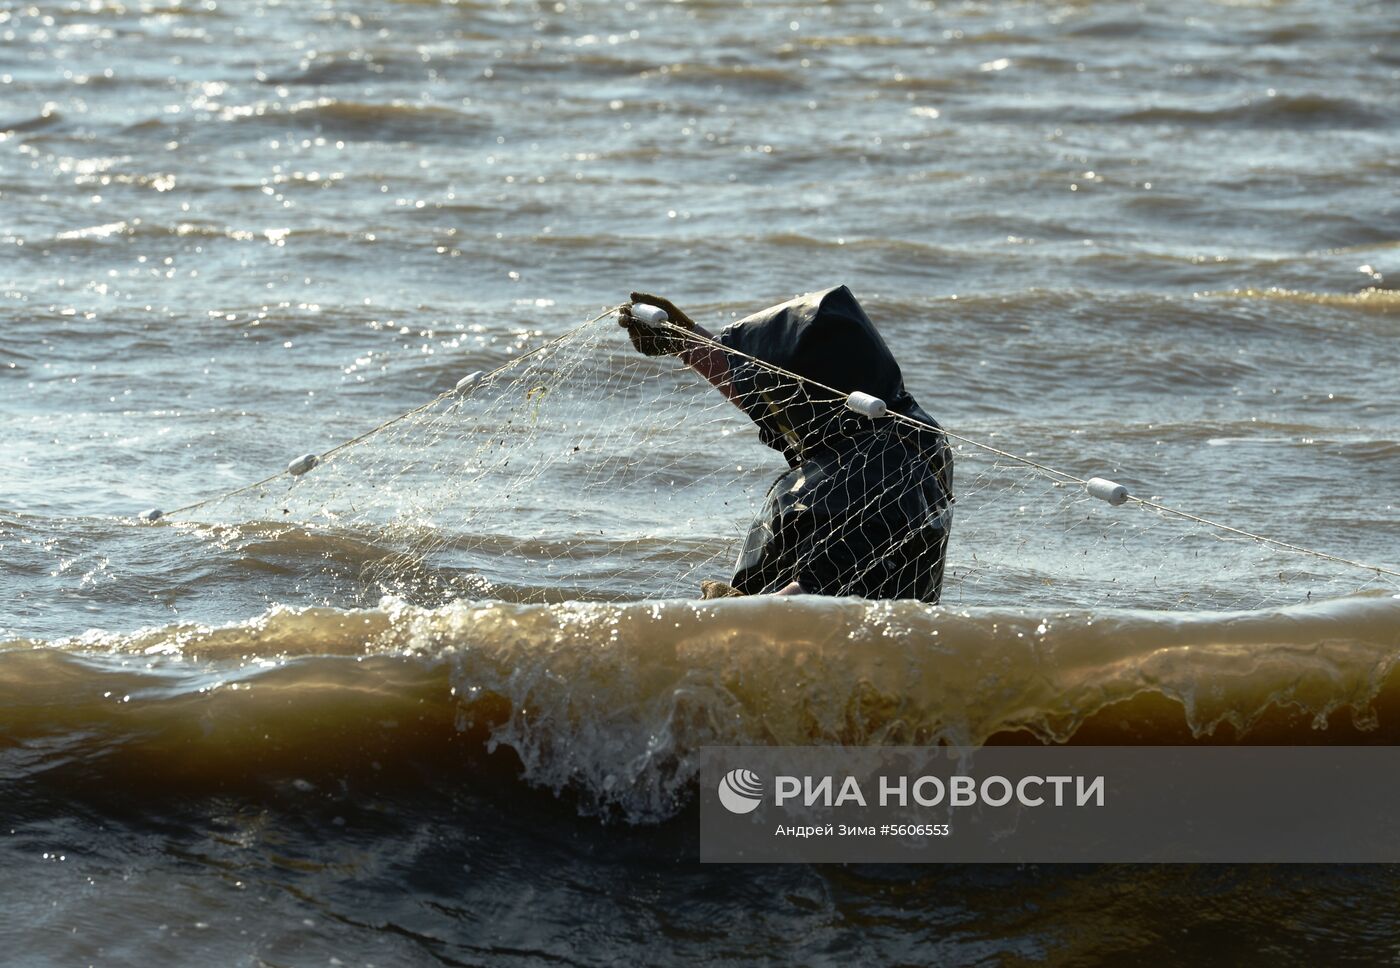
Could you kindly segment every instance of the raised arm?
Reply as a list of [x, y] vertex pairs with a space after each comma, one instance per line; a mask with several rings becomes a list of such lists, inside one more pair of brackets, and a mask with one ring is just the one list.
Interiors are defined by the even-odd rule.
[[[739, 403], [730, 369], [728, 354], [717, 345], [713, 336], [667, 299], [647, 293], [632, 292], [630, 302], [619, 311], [619, 324], [626, 329], [635, 349], [647, 356], [675, 355], [723, 393], [733, 403], [753, 419], [753, 415]], [[669, 325], [653, 323], [631, 312], [635, 303], [658, 307], [666, 313]], [[711, 598], [743, 594], [722, 583], [708, 582], [703, 598]], [[799, 581], [794, 580], [772, 593], [779, 596], [793, 596], [807, 593]], [[722, 590], [718, 594], [714, 590], [716, 585]]]
[[[631, 295], [632, 302], [622, 308], [619, 314], [619, 325], [626, 329], [636, 349], [647, 356], [676, 355], [731, 400], [734, 396], [727, 355], [713, 344], [714, 336], [666, 298], [634, 291]], [[632, 303], [641, 303], [656, 306], [665, 311], [672, 323], [695, 334], [700, 339], [691, 339], [667, 327], [653, 325], [632, 315], [630, 311]]]
[[[681, 350], [680, 358], [718, 389], [728, 398], [732, 399], [734, 395], [727, 355], [722, 350], [707, 343], [695, 343], [687, 346]], [[698, 324], [694, 324], [693, 331], [701, 337], [712, 342], [714, 336]]]

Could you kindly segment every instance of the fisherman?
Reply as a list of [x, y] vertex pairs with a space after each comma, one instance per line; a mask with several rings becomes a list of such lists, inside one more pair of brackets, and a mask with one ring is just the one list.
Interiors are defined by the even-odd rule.
[[[940, 598], [952, 511], [952, 455], [943, 432], [904, 388], [898, 363], [850, 291], [844, 285], [792, 299], [729, 325], [716, 338], [665, 298], [636, 292], [618, 316], [637, 350], [648, 356], [674, 355], [702, 375], [755, 422], [762, 442], [783, 454], [790, 468], [775, 481], [745, 540], [730, 584], [704, 582], [704, 598], [760, 594], [854, 595], [870, 599], [918, 599], [934, 605]], [[873, 419], [846, 408], [846, 395], [858, 390], [883, 400], [893, 416]], [[648, 304], [664, 310], [673, 326], [651, 323], [632, 313], [632, 304]]]

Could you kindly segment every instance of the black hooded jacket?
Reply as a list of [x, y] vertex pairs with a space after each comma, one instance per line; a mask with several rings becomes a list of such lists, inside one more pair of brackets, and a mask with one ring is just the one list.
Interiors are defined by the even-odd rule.
[[[941, 592], [944, 558], [952, 514], [952, 456], [944, 435], [904, 388], [898, 363], [850, 291], [842, 285], [772, 307], [728, 326], [717, 339], [728, 349], [734, 401], [757, 423], [762, 441], [785, 455], [791, 469], [776, 480], [746, 538], [731, 584], [745, 594], [774, 592], [797, 580], [805, 592], [828, 595], [853, 595], [873, 599], [912, 598], [935, 604]], [[891, 412], [913, 417], [931, 430], [887, 418], [873, 420], [850, 411], [844, 404], [847, 393], [860, 390], [884, 400]], [[747, 359], [756, 358], [812, 382], [787, 379]]]

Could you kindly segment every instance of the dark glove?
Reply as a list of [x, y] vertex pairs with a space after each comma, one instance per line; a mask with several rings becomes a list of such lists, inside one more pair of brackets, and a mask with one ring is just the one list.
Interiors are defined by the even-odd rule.
[[701, 600], [710, 600], [731, 597], [744, 597], [744, 594], [727, 583], [716, 580], [701, 580]]
[[[650, 357], [679, 354], [690, 342], [683, 335], [664, 325], [654, 325], [631, 315], [631, 302], [619, 310], [619, 325], [626, 329], [634, 347], [641, 353]], [[646, 293], [632, 292], [631, 297], [632, 303], [643, 303], [659, 307], [667, 313], [670, 322], [685, 329], [694, 329], [694, 321], [667, 299]]]

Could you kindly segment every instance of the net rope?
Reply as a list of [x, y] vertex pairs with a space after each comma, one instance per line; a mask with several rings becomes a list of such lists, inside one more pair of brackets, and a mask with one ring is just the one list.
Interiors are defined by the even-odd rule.
[[[695, 597], [700, 579], [729, 580], [737, 554], [774, 478], [787, 469], [781, 456], [762, 444], [748, 415], [675, 357], [641, 357], [615, 323], [616, 306], [457, 389], [451, 389], [320, 454], [317, 467], [300, 476], [283, 472], [171, 511], [165, 518], [227, 548], [294, 530], [330, 541], [318, 594], [336, 602], [369, 603], [388, 593], [424, 605], [460, 598], [521, 601], [626, 600]], [[1116, 509], [1086, 494], [1084, 477], [960, 432], [943, 430], [955, 459], [953, 522], [942, 601], [946, 605], [1035, 604], [1088, 607], [1106, 604], [1161, 608], [1251, 608], [1396, 585], [1400, 570], [1356, 561], [1134, 496]], [[853, 445], [838, 449], [842, 472], [831, 476], [846, 528], [879, 535], [880, 554], [838, 565], [857, 580], [900, 552], [910, 536], [887, 529], [910, 498], [906, 462], [913, 438], [925, 441], [932, 429], [903, 413], [872, 419], [840, 409], [845, 393], [727, 349], [734, 370], [728, 378], [785, 414], [821, 413], [804, 424], [781, 429], [801, 440], [850, 437]], [[802, 566], [843, 559], [841, 540], [816, 534], [804, 548]], [[684, 329], [668, 327], [680, 338], [702, 345], [719, 345]]]

